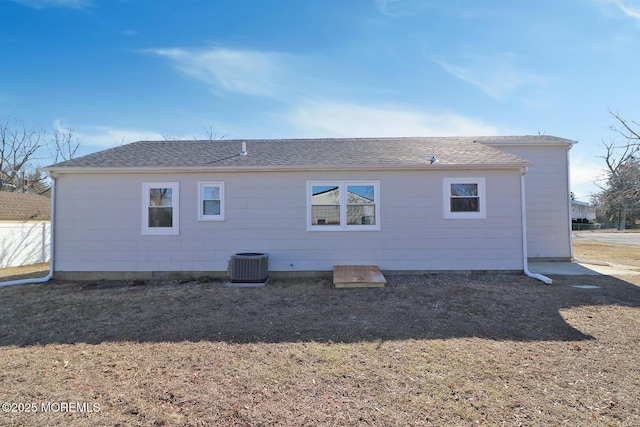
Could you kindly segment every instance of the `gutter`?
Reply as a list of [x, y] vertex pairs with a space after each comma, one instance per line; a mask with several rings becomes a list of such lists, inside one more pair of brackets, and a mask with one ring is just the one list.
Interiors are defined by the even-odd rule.
[[50, 229], [50, 267], [49, 272], [46, 277], [40, 278], [22, 279], [10, 281], [0, 282], [0, 287], [5, 286], [36, 283], [45, 283], [52, 279], [54, 270], [54, 234], [55, 202], [55, 177], [51, 176], [52, 181], [51, 192], [51, 211], [50, 220], [51, 224]]
[[431, 169], [462, 170], [492, 170], [515, 169], [531, 166], [531, 162], [511, 162], [487, 164], [445, 163], [400, 165], [396, 164], [342, 164], [320, 165], [251, 165], [240, 167], [234, 166], [161, 166], [127, 167], [58, 167], [52, 166], [39, 169], [47, 172], [60, 174], [64, 173], [91, 174], [115, 173], [130, 174], [155, 173], [194, 173], [235, 172], [239, 173], [254, 172], [297, 172], [320, 171], [366, 171], [379, 170], [386, 171], [409, 170], [418, 170], [425, 171]]
[[521, 200], [522, 234], [522, 244], [523, 266], [524, 274], [529, 277], [537, 279], [547, 284], [552, 284], [552, 279], [541, 274], [530, 272], [528, 268], [527, 232], [526, 211], [525, 188], [525, 175], [528, 169], [523, 167], [521, 175]]

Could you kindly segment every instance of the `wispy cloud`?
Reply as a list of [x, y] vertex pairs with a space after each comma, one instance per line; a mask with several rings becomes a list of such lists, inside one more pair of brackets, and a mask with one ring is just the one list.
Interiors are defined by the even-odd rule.
[[640, 24], [640, 2], [637, 0], [596, 0], [596, 3], [606, 5], [613, 5], [620, 11], [628, 17], [638, 20]]
[[604, 185], [605, 169], [602, 161], [599, 162], [595, 160], [595, 155], [591, 160], [573, 153], [571, 157], [570, 171], [571, 185], [571, 189], [577, 196], [579, 200], [588, 201], [591, 194], [597, 193], [599, 189], [595, 183], [600, 185]]
[[427, 7], [429, 2], [425, 0], [375, 0], [376, 5], [380, 12], [391, 17], [398, 17], [414, 15], [419, 13]]
[[88, 126], [77, 129], [74, 129], [74, 135], [80, 142], [82, 146], [87, 146], [103, 148], [114, 147], [119, 145], [142, 140], [164, 140], [166, 136], [152, 131], [126, 129], [103, 126]]
[[92, 0], [10, 0], [15, 2], [31, 8], [40, 9], [55, 7], [81, 9], [92, 6]]
[[633, 18], [640, 21], [640, 4], [630, 5], [620, 0], [615, 0], [614, 2], [617, 7], [626, 15], [631, 18]]
[[246, 50], [234, 50], [222, 48], [215, 48], [204, 50], [174, 48], [170, 49], [156, 49], [146, 51], [171, 60], [180, 71], [187, 76], [194, 78], [204, 83], [215, 93], [228, 92], [247, 95], [267, 97], [278, 97], [286, 83], [286, 73], [281, 64], [285, 61], [288, 55], [277, 53]]
[[362, 137], [385, 136], [440, 136], [463, 135], [492, 135], [498, 133], [496, 128], [486, 124], [479, 120], [452, 113], [442, 113], [436, 114], [393, 106], [373, 106], [354, 103], [344, 103], [328, 101], [319, 101], [305, 103], [294, 108], [287, 117], [291, 126], [295, 126], [307, 136]]
[[493, 98], [499, 100], [506, 98], [510, 93], [519, 88], [528, 85], [542, 85], [545, 79], [517, 69], [515, 55], [509, 52], [486, 55], [464, 55], [457, 59], [458, 65], [453, 61], [440, 58], [432, 58], [433, 61], [447, 72], [455, 77], [473, 85]]
[[476, 119], [452, 113], [431, 113], [404, 107], [400, 105], [382, 105], [373, 101], [364, 102], [356, 93], [360, 91], [351, 86], [345, 91], [338, 90], [344, 82], [327, 79], [318, 79], [318, 70], [327, 64], [315, 63], [315, 73], [308, 72], [314, 59], [281, 53], [237, 50], [216, 47], [202, 50], [179, 48], [151, 50], [147, 52], [169, 59], [181, 73], [204, 84], [217, 95], [244, 95], [274, 99], [282, 103], [281, 111], [273, 113], [273, 123], [279, 123], [290, 132], [307, 137], [345, 136], [354, 137], [377, 136], [412, 136], [477, 135], [498, 134], [497, 129]]

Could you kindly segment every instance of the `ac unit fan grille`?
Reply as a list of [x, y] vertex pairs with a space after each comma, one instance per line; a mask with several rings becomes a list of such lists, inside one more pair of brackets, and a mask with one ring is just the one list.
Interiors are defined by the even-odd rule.
[[265, 282], [268, 278], [268, 255], [263, 253], [237, 253], [239, 254], [232, 255], [229, 264], [230, 281], [236, 283], [242, 282], [251, 283], [256, 283]]

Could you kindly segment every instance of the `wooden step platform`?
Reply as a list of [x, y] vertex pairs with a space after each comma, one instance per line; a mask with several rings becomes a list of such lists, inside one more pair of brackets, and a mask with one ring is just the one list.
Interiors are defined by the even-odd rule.
[[384, 287], [387, 282], [380, 270], [377, 266], [348, 266], [334, 266], [333, 279], [334, 286], [337, 288], [372, 287]]

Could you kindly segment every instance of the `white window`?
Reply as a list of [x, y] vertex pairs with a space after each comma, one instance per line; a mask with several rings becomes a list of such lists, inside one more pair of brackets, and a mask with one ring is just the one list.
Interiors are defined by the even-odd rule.
[[150, 182], [142, 184], [142, 235], [179, 235], [179, 182]]
[[220, 221], [224, 220], [224, 182], [198, 182], [198, 221]]
[[380, 230], [379, 181], [316, 181], [307, 183], [307, 230], [339, 231], [350, 230], [357, 231]]
[[443, 181], [443, 208], [444, 218], [451, 219], [486, 219], [486, 203], [485, 178], [445, 178]]

